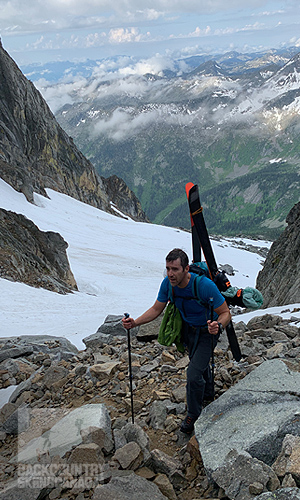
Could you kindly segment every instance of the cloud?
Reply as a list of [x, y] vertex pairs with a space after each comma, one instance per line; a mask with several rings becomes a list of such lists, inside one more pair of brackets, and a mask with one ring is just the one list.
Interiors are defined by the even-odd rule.
[[139, 29], [134, 27], [130, 27], [132, 28], [123, 28], [111, 29], [109, 33], [109, 42], [113, 44], [128, 43], [140, 42], [150, 37], [150, 33], [149, 32], [145, 35], [140, 33]]
[[[280, 14], [284, 14], [286, 12], [283, 10], [277, 10], [275, 11], [265, 11], [259, 12], [258, 16], [272, 16]], [[257, 14], [251, 14], [253, 16]]]
[[76, 79], [69, 83], [64, 82], [54, 85], [50, 85], [48, 81], [44, 77], [35, 82], [36, 88], [40, 91], [47, 103], [53, 113], [55, 113], [66, 104], [73, 104], [76, 99], [75, 97], [78, 91], [79, 90], [85, 87], [87, 83], [85, 79], [81, 77], [77, 77]]
[[[94, 138], [103, 135], [114, 141], [122, 141], [142, 132], [146, 129], [158, 123], [162, 123], [170, 125], [174, 125], [182, 127], [191, 125], [193, 119], [196, 119], [196, 116], [192, 116], [182, 112], [175, 106], [172, 111], [169, 105], [163, 106], [161, 105], [154, 110], [152, 104], [152, 109], [146, 109], [138, 114], [137, 114], [131, 109], [118, 108], [108, 117], [99, 119], [95, 125], [92, 134]], [[199, 124], [200, 117], [197, 120]]]
[[[74, 29], [79, 28], [113, 28], [117, 25], [122, 26], [129, 23], [137, 25], [146, 21], [153, 22], [171, 15], [176, 16], [180, 13], [192, 13], [200, 15], [207, 13], [215, 13], [227, 11], [240, 7], [240, 0], [210, 0], [175, 0], [171, 2], [167, 0], [116, 0], [112, 2], [108, 0], [31, 0], [27, 2], [20, 0], [1, 0], [0, 27], [1, 31], [11, 31], [23, 33], [45, 31], [55, 31], [68, 28]], [[267, 4], [267, 0], [247, 0], [243, 2], [243, 9], [253, 8]]]
[[173, 34], [169, 37], [173, 39], [186, 38], [202, 37], [212, 34], [212, 30], [210, 26], [205, 26], [207, 27], [202, 29], [197, 26], [194, 31], [186, 34], [181, 34], [175, 35]]
[[146, 59], [145, 58], [138, 61], [133, 64], [131, 64], [126, 67], [120, 68], [119, 73], [121, 76], [136, 75], [154, 74], [159, 76], [163, 76], [163, 72], [167, 70], [176, 71], [174, 60], [172, 58], [158, 54], [154, 56]]
[[96, 124], [94, 128], [93, 135], [96, 137], [100, 135], [104, 135], [116, 141], [119, 141], [134, 135], [154, 122], [157, 118], [157, 111], [155, 110], [135, 116], [131, 115], [130, 111], [125, 111], [122, 109], [116, 109], [108, 119], [100, 119]]
[[291, 43], [297, 47], [300, 47], [300, 38], [294, 37], [290, 39], [290, 43]]

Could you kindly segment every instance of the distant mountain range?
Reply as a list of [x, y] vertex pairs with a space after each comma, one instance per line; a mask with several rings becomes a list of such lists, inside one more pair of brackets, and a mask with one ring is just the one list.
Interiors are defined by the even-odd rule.
[[[184, 188], [186, 181], [198, 182], [209, 232], [227, 235], [240, 234], [275, 238], [283, 229], [288, 212], [299, 199], [300, 128], [300, 57], [295, 47], [285, 51], [271, 51], [267, 53], [243, 54], [232, 52], [209, 60], [205, 57], [189, 58], [184, 61], [185, 72], [169, 71], [152, 74], [119, 76], [110, 74], [101, 77], [95, 73], [81, 86], [70, 91], [70, 103], [56, 113], [57, 120], [101, 175], [106, 177], [115, 174], [123, 179], [139, 198], [146, 213], [153, 222], [176, 226], [190, 227]], [[178, 68], [182, 67], [182, 61], [177, 61]]]
[[[121, 64], [133, 65], [139, 62], [139, 58], [124, 56], [121, 55], [98, 60], [89, 60], [76, 62], [66, 61], [58, 61], [41, 64], [37, 63], [22, 65], [21, 69], [27, 78], [35, 82], [43, 77], [50, 82], [56, 83], [61, 79], [70, 77], [75, 75], [89, 78], [93, 76], [93, 72], [100, 66], [104, 66], [108, 65], [110, 69], [114, 67], [117, 72]], [[229, 74], [235, 74], [249, 72], [273, 64], [278, 66], [282, 66], [299, 51], [299, 47], [292, 47], [281, 49], [273, 49], [267, 52], [253, 52], [248, 54], [244, 54], [234, 51], [228, 52], [224, 54], [217, 54], [213, 56], [213, 60], [217, 63]], [[177, 76], [182, 70], [183, 64], [188, 74], [201, 65], [212, 60], [211, 55], [196, 55], [173, 61], [174, 70], [162, 70], [163, 75], [168, 77]]]

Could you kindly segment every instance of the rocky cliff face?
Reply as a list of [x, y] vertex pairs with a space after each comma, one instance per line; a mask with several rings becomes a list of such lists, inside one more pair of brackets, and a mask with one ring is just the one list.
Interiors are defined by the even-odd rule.
[[33, 201], [32, 195], [33, 191], [46, 195], [45, 188], [51, 188], [103, 209], [109, 210], [109, 200], [100, 177], [95, 172], [92, 166], [74, 145], [72, 141], [58, 124], [43, 98], [31, 82], [27, 80], [7, 53], [0, 45], [0, 141], [1, 177], [15, 189], [24, 193], [29, 201]]
[[263, 268], [258, 274], [257, 283], [257, 287], [262, 293], [264, 297], [264, 307], [268, 307], [300, 302], [300, 201], [293, 208], [288, 215], [286, 221], [288, 225], [284, 232], [273, 244], [269, 252]]
[[122, 212], [127, 214], [135, 220], [148, 221], [148, 219], [145, 214], [138, 199], [135, 194], [131, 191], [123, 180], [118, 178], [115, 174], [107, 179], [103, 179], [104, 182], [110, 195], [111, 202], [115, 204]]
[[[27, 80], [14, 62], [3, 48], [0, 41], [0, 177], [18, 191], [23, 193], [29, 202], [34, 202], [33, 192], [47, 196], [46, 189], [50, 188], [106, 211], [118, 215], [111, 207], [111, 201], [121, 210], [136, 220], [147, 220], [138, 200], [123, 182], [116, 177], [107, 180], [99, 176], [90, 162], [86, 159], [59, 125], [41, 95], [31, 82]], [[64, 292], [76, 289], [76, 284], [68, 263], [66, 252], [67, 244], [60, 236], [54, 233], [43, 233], [25, 218], [15, 216], [1, 211], [0, 230], [0, 276], [57, 291]]]
[[66, 251], [68, 245], [59, 233], [51, 232], [41, 232], [34, 223], [22, 215], [11, 212], [0, 208], [0, 277], [16, 281], [23, 282], [31, 286], [42, 287], [60, 293], [65, 293], [78, 289], [73, 275], [70, 269]]
[[[112, 212], [110, 204], [111, 196], [109, 188], [110, 184], [97, 174], [93, 166], [75, 146], [72, 139], [63, 131], [41, 95], [30, 81], [26, 79], [15, 63], [3, 48], [0, 41], [0, 176], [15, 189], [24, 193], [28, 201], [33, 201], [33, 191], [46, 195], [45, 188], [51, 188], [108, 212]], [[132, 205], [126, 200], [130, 212], [136, 219], [147, 220], [137, 200]]]

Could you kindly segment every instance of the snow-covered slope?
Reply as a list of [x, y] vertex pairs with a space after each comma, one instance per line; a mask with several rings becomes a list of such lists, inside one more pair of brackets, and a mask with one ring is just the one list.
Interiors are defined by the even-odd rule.
[[[35, 205], [28, 203], [23, 194], [16, 192], [0, 178], [0, 207], [25, 215], [44, 231], [58, 231], [69, 244], [68, 255], [71, 267], [78, 285], [79, 291], [69, 295], [61, 295], [42, 289], [34, 288], [0, 278], [0, 337], [46, 334], [66, 337], [79, 348], [85, 348], [81, 339], [95, 332], [108, 314], [122, 314], [127, 311], [134, 317], [140, 314], [154, 302], [164, 272], [165, 256], [173, 247], [181, 247], [191, 256], [191, 237], [189, 233], [172, 228], [127, 220], [111, 215], [51, 190], [47, 191], [49, 199], [35, 194]], [[232, 285], [241, 287], [250, 286], [254, 287], [257, 274], [261, 268], [263, 260], [258, 254], [241, 249], [240, 241], [222, 239], [212, 241], [218, 264], [231, 264], [235, 270], [235, 275], [230, 277]], [[243, 240], [247, 243], [268, 247], [269, 242]]]

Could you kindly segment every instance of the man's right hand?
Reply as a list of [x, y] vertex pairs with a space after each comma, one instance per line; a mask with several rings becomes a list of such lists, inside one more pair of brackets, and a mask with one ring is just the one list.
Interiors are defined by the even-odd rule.
[[124, 328], [128, 330], [129, 329], [136, 327], [134, 319], [130, 317], [126, 318], [124, 318], [126, 317], [122, 318], [122, 323]]

